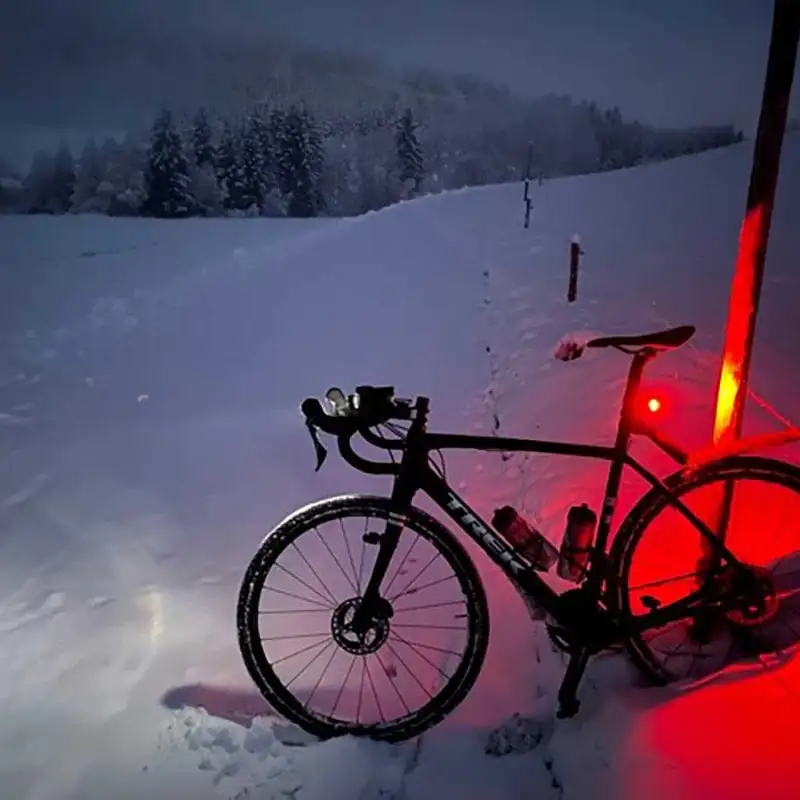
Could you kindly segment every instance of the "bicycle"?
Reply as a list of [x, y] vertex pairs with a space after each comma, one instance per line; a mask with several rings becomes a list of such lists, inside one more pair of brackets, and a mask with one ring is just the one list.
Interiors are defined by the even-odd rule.
[[[662, 684], [681, 678], [657, 654], [645, 634], [683, 622], [701, 644], [703, 627], [722, 620], [745, 640], [758, 627], [771, 623], [782, 600], [777, 584], [762, 567], [751, 566], [728, 549], [725, 527], [705, 523], [681, 498], [703, 486], [721, 489], [752, 480], [760, 490], [768, 483], [800, 494], [800, 469], [775, 459], [745, 455], [721, 458], [689, 471], [685, 466], [662, 481], [629, 454], [631, 437], [644, 434], [680, 462], [683, 455], [640, 419], [639, 394], [645, 365], [660, 353], [680, 347], [695, 333], [691, 325], [644, 335], [603, 337], [574, 348], [564, 360], [580, 357], [584, 348], [614, 348], [632, 357], [614, 444], [609, 446], [504, 437], [428, 432], [429, 398], [397, 399], [392, 387], [359, 387], [353, 396], [330, 389], [326, 407], [313, 397], [301, 405], [321, 469], [327, 452], [319, 439], [319, 431], [336, 437], [343, 460], [363, 473], [393, 477], [391, 496], [349, 495], [318, 501], [289, 515], [265, 537], [242, 582], [237, 611], [238, 640], [244, 662], [258, 689], [280, 714], [320, 739], [348, 733], [388, 741], [406, 740], [439, 723], [466, 697], [480, 673], [489, 639], [489, 612], [485, 591], [473, 562], [462, 544], [442, 523], [412, 503], [418, 491], [429, 497], [504, 573], [525, 600], [534, 618], [544, 617], [550, 639], [570, 657], [558, 693], [558, 718], [572, 717], [579, 711], [578, 688], [590, 658], [601, 651], [623, 648], [652, 683]], [[599, 523], [586, 550], [588, 560], [575, 588], [558, 593], [538, 573], [542, 567], [526, 559], [448, 485], [444, 471], [433, 460], [432, 454], [454, 449], [538, 453], [605, 460], [610, 464]], [[702, 538], [706, 561], [687, 577], [693, 582], [687, 595], [666, 605], [651, 595], [641, 596], [641, 613], [633, 613], [630, 578], [633, 556], [664, 509], [675, 509]], [[466, 619], [466, 625], [421, 625], [447, 637], [461, 630], [467, 639], [461, 651], [446, 648], [441, 641], [420, 643], [419, 666], [410, 667], [399, 651], [412, 645], [403, 614], [416, 614], [427, 620], [457, 603], [427, 603], [403, 608], [401, 601], [457, 582], [464, 611], [447, 618], [448, 623]], [[260, 620], [266, 616], [292, 613], [288, 610], [262, 610], [259, 603], [264, 595], [306, 604], [296, 610], [302, 620], [330, 618], [323, 632], [303, 632], [302, 623], [277, 636], [261, 637]], [[432, 579], [429, 565], [417, 570], [420, 559], [410, 557], [420, 541], [430, 545], [454, 575], [399, 593], [397, 579], [413, 570]], [[388, 719], [378, 699], [376, 683], [385, 678], [399, 696], [397, 681], [400, 666], [409, 686], [424, 690], [423, 705], [413, 712], [404, 699], [397, 715]], [[621, 523], [609, 547], [613, 515], [625, 468], [631, 468], [651, 485]], [[312, 668], [309, 664], [287, 683], [276, 674], [278, 666], [304, 652], [315, 653], [311, 663], [327, 664], [314, 685], [293, 693], [291, 685]], [[277, 565], [281, 555], [296, 551], [310, 571], [291, 590], [267, 587], [267, 577], [293, 575], [292, 570]], [[297, 544], [308, 534], [341, 583], [342, 592], [335, 596]], [[360, 670], [359, 699], [324, 683], [324, 676], [340, 653], [348, 665], [346, 679]], [[318, 636], [331, 641], [305, 646], [293, 656], [269, 660], [264, 644]], [[399, 460], [371, 461], [355, 453], [351, 439], [357, 434], [374, 447], [401, 454]], [[361, 561], [357, 570], [343, 522], [364, 517]], [[439, 690], [426, 688], [417, 674], [426, 661], [446, 680]], [[381, 720], [361, 719], [362, 705], [373, 695]], [[337, 709], [347, 701], [358, 702], [354, 721], [337, 717]], [[326, 696], [333, 705], [324, 712], [310, 707], [314, 696]], [[318, 526], [337, 521], [342, 531], [322, 536]], [[440, 659], [459, 658], [453, 674], [446, 674]], [[400, 543], [409, 533], [417, 536], [402, 557]], [[346, 546], [337, 558], [332, 548], [342, 539]], [[365, 551], [372, 560], [372, 568], [363, 574]]]

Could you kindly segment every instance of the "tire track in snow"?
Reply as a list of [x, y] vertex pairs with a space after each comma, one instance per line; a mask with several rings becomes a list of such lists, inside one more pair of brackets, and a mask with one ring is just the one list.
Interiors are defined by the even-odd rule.
[[[487, 356], [489, 379], [485, 392], [484, 402], [492, 421], [491, 430], [493, 435], [499, 436], [501, 425], [498, 406], [498, 395], [500, 368], [497, 348], [493, 342], [497, 324], [493, 309], [490, 268], [486, 267], [482, 273], [484, 292], [482, 311], [484, 315], [485, 329], [485, 340], [483, 347]], [[504, 453], [502, 457], [506, 461], [508, 454]]]

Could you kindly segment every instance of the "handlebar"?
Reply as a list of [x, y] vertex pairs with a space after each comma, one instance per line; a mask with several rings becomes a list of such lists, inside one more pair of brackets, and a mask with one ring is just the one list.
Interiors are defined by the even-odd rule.
[[331, 389], [325, 394], [332, 411], [328, 412], [318, 398], [306, 398], [300, 406], [314, 444], [318, 461], [316, 469], [319, 470], [324, 462], [327, 452], [317, 436], [317, 430], [336, 437], [339, 451], [343, 459], [360, 471], [369, 474], [395, 474], [398, 468], [396, 463], [374, 462], [360, 456], [352, 449], [351, 438], [358, 433], [371, 445], [387, 450], [401, 450], [406, 445], [403, 440], [394, 441], [375, 434], [370, 429], [394, 420], [405, 421], [420, 419], [423, 423], [428, 405], [428, 398], [418, 398], [415, 402], [394, 397], [394, 387], [358, 386], [355, 394], [347, 397], [339, 389]]

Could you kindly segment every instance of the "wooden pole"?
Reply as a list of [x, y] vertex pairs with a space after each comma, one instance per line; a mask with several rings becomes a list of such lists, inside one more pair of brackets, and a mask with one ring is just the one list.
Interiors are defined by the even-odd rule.
[[768, 62], [748, 193], [745, 217], [740, 232], [739, 249], [729, 301], [729, 309], [717, 395], [714, 434], [715, 443], [723, 445], [741, 436], [750, 365], [775, 195], [779, 172], [781, 154], [800, 36], [800, 0], [776, 0]]
[[[740, 231], [738, 254], [730, 294], [728, 316], [717, 393], [713, 437], [714, 445], [724, 450], [741, 437], [750, 366], [774, 202], [780, 167], [780, 161], [800, 37], [800, 0], [775, 0], [769, 55], [744, 218]], [[725, 537], [733, 502], [733, 481], [727, 481], [719, 497], [714, 527], [721, 539]], [[699, 583], [706, 569], [715, 567], [710, 543], [703, 541], [706, 545], [698, 566]]]
[[533, 152], [532, 143], [529, 143], [526, 169], [524, 177], [524, 189], [523, 200], [525, 205], [524, 228], [529, 229], [532, 202], [530, 195], [530, 185], [532, 161], [532, 154]]
[[583, 253], [578, 235], [574, 235], [570, 244], [570, 256], [569, 279], [567, 296], [568, 302], [572, 303], [576, 300], [577, 292], [577, 284], [580, 262], [580, 258]]

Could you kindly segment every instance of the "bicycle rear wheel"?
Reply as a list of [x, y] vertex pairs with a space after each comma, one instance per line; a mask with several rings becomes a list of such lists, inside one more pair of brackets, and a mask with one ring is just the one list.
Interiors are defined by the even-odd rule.
[[[738, 457], [715, 462], [690, 474], [677, 473], [664, 482], [677, 498], [714, 529], [715, 513], [727, 484], [732, 489], [731, 513], [726, 530], [725, 544], [755, 579], [746, 590], [732, 586], [733, 569], [723, 567], [712, 575], [703, 569], [704, 538], [659, 490], [648, 493], [621, 525], [611, 551], [617, 577], [613, 593], [623, 625], [633, 632], [627, 644], [632, 660], [649, 679], [659, 685], [678, 680], [704, 678], [732, 664], [775, 652], [791, 653], [800, 641], [800, 470], [792, 465], [768, 458]], [[664, 608], [697, 590], [704, 584], [720, 601], [698, 610], [692, 617], [640, 633], [635, 628], [655, 606]]]
[[278, 712], [311, 734], [324, 738], [350, 733], [387, 741], [399, 741], [416, 736], [445, 717], [463, 700], [476, 680], [485, 657], [489, 633], [488, 605], [480, 578], [467, 553], [451, 533], [429, 515], [413, 507], [409, 512], [380, 594], [392, 603], [392, 617], [375, 624], [366, 637], [357, 637], [347, 628], [371, 573], [378, 537], [393, 512], [389, 499], [369, 496], [346, 496], [317, 502], [289, 516], [266, 537], [247, 570], [240, 592], [237, 617], [239, 645], [247, 669], [262, 694]]

